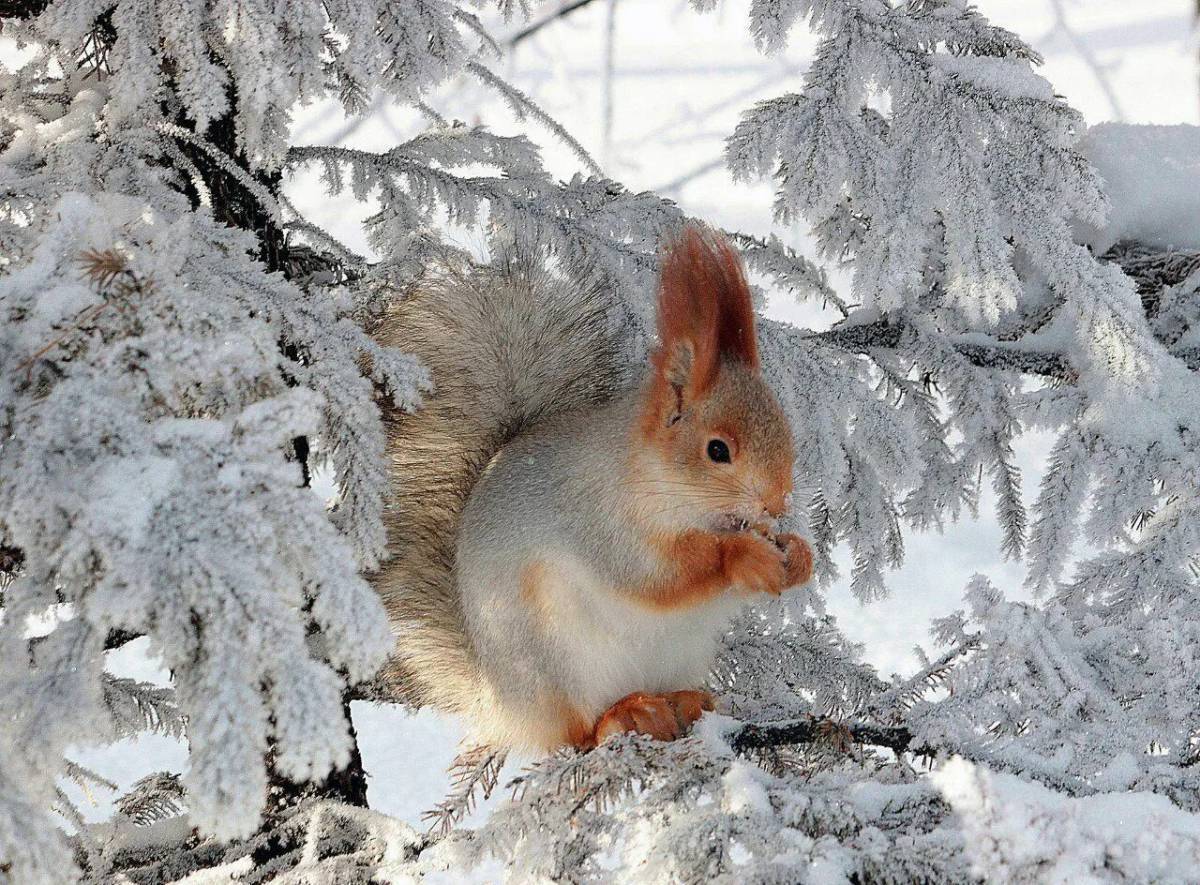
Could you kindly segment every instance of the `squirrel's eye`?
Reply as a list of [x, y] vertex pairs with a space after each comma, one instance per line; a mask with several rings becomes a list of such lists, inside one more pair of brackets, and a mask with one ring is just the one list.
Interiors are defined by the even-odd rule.
[[720, 463], [731, 463], [731, 454], [728, 446], [723, 440], [717, 439], [711, 439], [707, 445], [707, 452], [708, 456], [713, 462]]

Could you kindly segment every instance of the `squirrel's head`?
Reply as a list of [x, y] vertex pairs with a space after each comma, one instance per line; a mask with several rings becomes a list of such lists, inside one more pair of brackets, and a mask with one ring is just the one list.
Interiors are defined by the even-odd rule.
[[653, 355], [638, 428], [650, 463], [642, 465], [648, 487], [647, 511], [675, 525], [702, 528], [733, 528], [777, 517], [784, 511], [792, 485], [793, 447], [790, 431], [781, 408], [760, 374], [751, 295], [739, 256], [717, 232], [691, 224], [664, 251], [658, 309], [659, 346]]

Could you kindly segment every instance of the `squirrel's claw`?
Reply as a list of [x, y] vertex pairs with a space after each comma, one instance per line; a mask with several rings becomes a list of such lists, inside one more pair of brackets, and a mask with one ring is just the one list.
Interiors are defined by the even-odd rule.
[[679, 725], [673, 708], [664, 697], [635, 692], [618, 700], [598, 719], [594, 735], [598, 745], [609, 736], [630, 731], [648, 735], [656, 740], [670, 741], [679, 736]]

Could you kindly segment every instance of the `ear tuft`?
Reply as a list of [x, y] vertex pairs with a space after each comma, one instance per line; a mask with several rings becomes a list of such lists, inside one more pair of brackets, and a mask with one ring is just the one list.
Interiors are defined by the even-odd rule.
[[[722, 235], [694, 222], [684, 228], [680, 237], [664, 249], [658, 311], [659, 352], [655, 361], [660, 372], [675, 385], [683, 374], [688, 381], [683, 385], [692, 396], [705, 391], [714, 381], [722, 360], [742, 363], [756, 369], [758, 365], [753, 308], [749, 288], [739, 256]], [[678, 354], [688, 354], [687, 365], [676, 365]]]

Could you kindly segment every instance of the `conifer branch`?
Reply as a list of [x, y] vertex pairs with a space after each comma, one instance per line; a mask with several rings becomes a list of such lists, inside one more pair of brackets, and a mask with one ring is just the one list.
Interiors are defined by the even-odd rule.
[[117, 802], [117, 810], [139, 827], [146, 827], [158, 821], [180, 814], [184, 809], [184, 801], [186, 793], [179, 775], [171, 772], [157, 772], [139, 779]]
[[0, 18], [23, 20], [31, 19], [36, 17], [49, 6], [51, 0], [0, 0]]
[[[972, 364], [981, 368], [1008, 370], [1069, 381], [1077, 376], [1063, 354], [1051, 351], [1040, 351], [1008, 346], [1001, 342], [981, 343], [960, 340], [954, 343], [954, 349]], [[857, 325], [839, 325], [827, 331], [802, 334], [795, 336], [806, 342], [828, 345], [867, 355], [876, 349], [893, 350], [901, 348], [909, 328], [903, 322], [884, 319]]]
[[[842, 723], [827, 719], [812, 718], [771, 724], [743, 724], [727, 739], [734, 752], [742, 753], [751, 750], [828, 742], [844, 748], [844, 741], [848, 740], [855, 744], [884, 747], [898, 753], [909, 752], [913, 741], [912, 733], [905, 727], [889, 727], [857, 722]], [[923, 746], [910, 751], [920, 754], [929, 754], [933, 752], [930, 748]]]
[[478, 796], [485, 800], [490, 797], [498, 782], [500, 773], [507, 758], [507, 751], [488, 746], [478, 746], [461, 753], [454, 759], [449, 768], [452, 784], [451, 792], [432, 809], [423, 813], [422, 818], [430, 822], [430, 835], [444, 836], [464, 817], [473, 811]]

